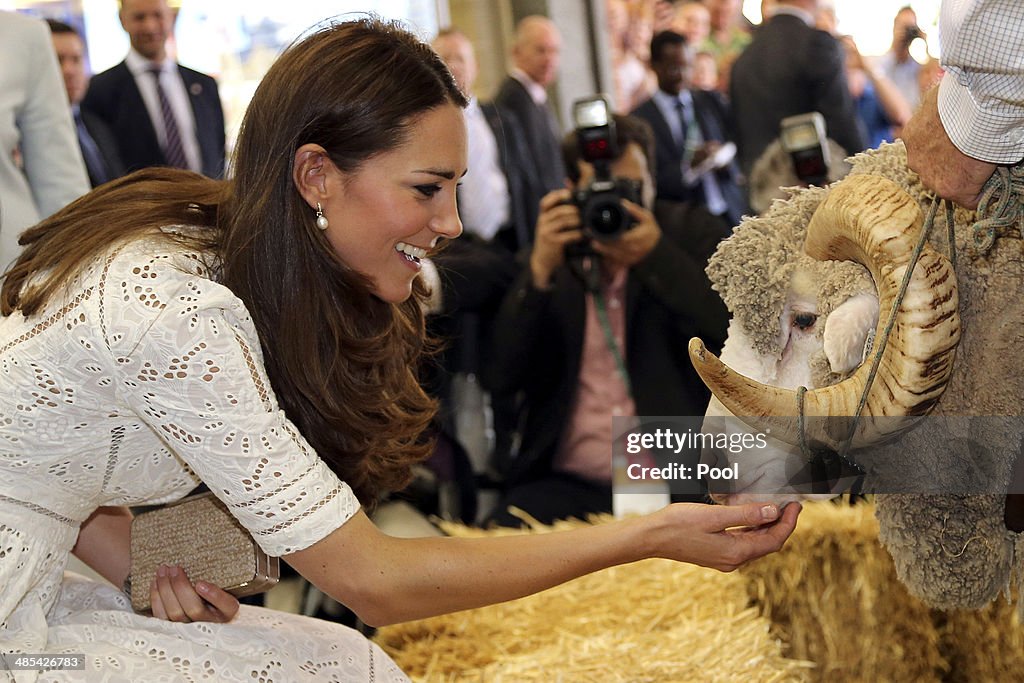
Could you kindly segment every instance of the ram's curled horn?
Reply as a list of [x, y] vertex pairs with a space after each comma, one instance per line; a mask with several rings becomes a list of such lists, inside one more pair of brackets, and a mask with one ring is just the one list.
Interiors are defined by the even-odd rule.
[[[956, 277], [949, 260], [925, 243], [897, 314], [849, 447], [863, 447], [898, 435], [931, 410], [941, 395], [951, 374], [960, 334]], [[849, 177], [833, 186], [810, 220], [804, 250], [815, 259], [854, 260], [870, 270], [879, 296], [880, 311], [875, 346], [883, 339], [906, 272], [924, 227], [919, 205], [897, 184], [884, 178], [865, 174]], [[704, 348], [696, 337], [689, 344], [690, 358], [703, 381], [727, 409], [754, 429], [769, 429], [773, 437], [792, 444], [800, 444], [797, 391], [764, 385], [737, 374]], [[851, 376], [834, 385], [806, 391], [803, 396], [804, 438], [809, 445], [822, 445], [837, 451], [850, 436], [850, 420], [834, 419], [855, 416], [873, 364], [870, 356]]]

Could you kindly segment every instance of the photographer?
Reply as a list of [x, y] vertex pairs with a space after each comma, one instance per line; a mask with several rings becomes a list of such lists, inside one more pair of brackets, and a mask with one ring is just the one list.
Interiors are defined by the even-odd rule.
[[925, 35], [918, 25], [916, 12], [907, 4], [898, 10], [893, 21], [893, 36], [889, 51], [880, 57], [877, 65], [883, 75], [895, 85], [912, 111], [917, 107], [921, 99], [918, 76], [921, 66], [910, 53], [910, 47], [917, 38], [925, 39]]
[[[506, 510], [512, 504], [544, 522], [611, 510], [612, 417], [640, 415], [703, 415], [709, 396], [687, 358], [686, 341], [695, 334], [720, 347], [725, 335], [728, 313], [702, 271], [709, 256], [730, 228], [703, 209], [688, 204], [660, 201], [653, 205], [652, 134], [645, 122], [634, 117], [614, 116], [609, 170], [616, 187], [625, 191], [639, 181], [638, 201], [614, 201], [603, 210], [593, 210], [594, 199], [605, 200], [592, 183], [598, 168], [580, 152], [579, 137], [585, 130], [568, 135], [563, 147], [572, 188], [553, 191], [543, 198], [529, 264], [506, 297], [497, 318], [490, 381], [497, 390], [521, 393], [521, 444], [505, 473], [508, 488], [490, 521], [513, 527], [520, 522]], [[625, 219], [621, 230], [612, 229], [617, 214]]]

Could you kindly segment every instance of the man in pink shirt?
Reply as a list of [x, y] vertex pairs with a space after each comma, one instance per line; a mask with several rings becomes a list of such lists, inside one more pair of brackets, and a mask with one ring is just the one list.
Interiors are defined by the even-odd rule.
[[[640, 202], [621, 201], [634, 224], [613, 239], [594, 239], [568, 189], [553, 190], [542, 199], [529, 263], [506, 297], [496, 322], [494, 350], [489, 379], [493, 389], [521, 395], [520, 445], [505, 471], [506, 492], [490, 521], [505, 525], [519, 524], [506, 510], [512, 504], [544, 522], [611, 510], [613, 418], [637, 416], [703, 416], [709, 397], [687, 358], [686, 341], [696, 334], [717, 347], [724, 340], [728, 313], [703, 272], [708, 258], [729, 228], [705, 210], [687, 204], [653, 201], [653, 137], [646, 123], [633, 117], [615, 116], [617, 157], [610, 164], [614, 178], [640, 182]], [[576, 188], [586, 187], [595, 173], [593, 167], [579, 157], [575, 132], [562, 145], [569, 177]]]

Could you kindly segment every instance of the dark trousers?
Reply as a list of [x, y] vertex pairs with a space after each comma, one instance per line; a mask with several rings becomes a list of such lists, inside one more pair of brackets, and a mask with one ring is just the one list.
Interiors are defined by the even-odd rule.
[[506, 491], [495, 510], [481, 526], [523, 527], [527, 526], [522, 520], [509, 513], [508, 508], [512, 506], [517, 507], [544, 524], [552, 524], [555, 520], [572, 518], [585, 519], [589, 514], [612, 513], [612, 496], [610, 484], [597, 483], [566, 473], [553, 473], [548, 477], [514, 486]]

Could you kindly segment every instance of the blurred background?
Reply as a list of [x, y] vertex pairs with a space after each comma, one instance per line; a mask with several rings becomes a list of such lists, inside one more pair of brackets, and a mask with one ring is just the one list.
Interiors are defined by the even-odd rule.
[[[656, 15], [662, 0], [172, 0], [168, 1], [178, 18], [169, 51], [183, 64], [217, 78], [226, 116], [229, 151], [248, 100], [268, 66], [284, 47], [317, 23], [350, 13], [374, 12], [381, 17], [400, 20], [428, 41], [441, 27], [456, 26], [475, 44], [480, 70], [474, 93], [488, 101], [511, 65], [509, 50], [516, 21], [530, 14], [545, 14], [554, 20], [563, 34], [562, 75], [552, 93], [564, 124], [573, 99], [604, 91], [615, 101], [615, 56], [624, 46], [640, 60], [646, 61], [646, 45], [656, 23]], [[937, 54], [939, 0], [830, 0], [822, 4], [834, 8], [835, 33], [851, 35], [865, 57], [883, 55], [891, 45], [893, 18], [901, 7], [912, 6], [927, 40], [915, 40], [910, 51], [916, 61], [924, 63]], [[89, 73], [98, 73], [120, 62], [128, 51], [128, 38], [118, 22], [118, 0], [0, 0], [0, 9], [21, 11], [38, 17], [60, 19], [80, 29], [85, 37]], [[761, 22], [762, 0], [734, 0], [749, 27]]]

